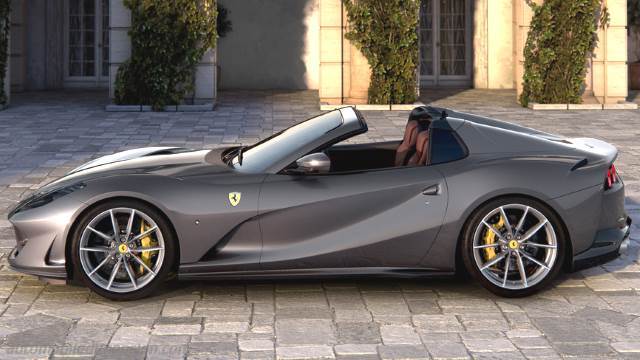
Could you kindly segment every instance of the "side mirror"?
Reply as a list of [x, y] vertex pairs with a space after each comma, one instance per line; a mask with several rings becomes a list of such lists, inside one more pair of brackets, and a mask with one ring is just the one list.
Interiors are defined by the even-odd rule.
[[331, 167], [331, 163], [330, 159], [326, 154], [321, 152], [322, 153], [315, 153], [307, 155], [301, 158], [296, 161], [297, 168], [297, 172], [308, 174], [317, 174], [328, 173]]

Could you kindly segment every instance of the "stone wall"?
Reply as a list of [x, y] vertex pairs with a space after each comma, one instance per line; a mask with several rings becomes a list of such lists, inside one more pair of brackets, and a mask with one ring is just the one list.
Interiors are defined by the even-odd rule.
[[318, 89], [319, 77], [319, 39], [319, 0], [219, 0], [229, 11], [229, 19], [232, 23], [232, 31], [223, 38], [219, 38], [218, 57], [221, 72], [219, 85], [221, 89]]

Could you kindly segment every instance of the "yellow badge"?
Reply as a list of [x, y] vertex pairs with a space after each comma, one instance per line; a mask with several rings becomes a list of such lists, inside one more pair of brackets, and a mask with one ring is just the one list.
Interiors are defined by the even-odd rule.
[[125, 244], [120, 244], [118, 248], [118, 251], [122, 254], [126, 253], [128, 249], [127, 245]]
[[232, 192], [228, 194], [228, 198], [231, 205], [231, 206], [235, 207], [236, 206], [240, 203], [241, 197], [242, 194], [239, 192]]
[[509, 248], [513, 249], [514, 250], [518, 248], [519, 246], [519, 245], [518, 241], [514, 240], [511, 240], [508, 244]]

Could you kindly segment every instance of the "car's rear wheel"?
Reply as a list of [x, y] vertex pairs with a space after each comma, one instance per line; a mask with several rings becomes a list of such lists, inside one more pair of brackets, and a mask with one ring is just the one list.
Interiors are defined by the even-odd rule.
[[508, 297], [520, 297], [532, 294], [548, 286], [558, 274], [562, 266], [566, 245], [566, 240], [558, 216], [543, 203], [527, 198], [512, 197], [494, 200], [480, 207], [471, 217], [467, 223], [463, 232], [462, 255], [467, 271], [486, 288], [497, 295]]
[[73, 237], [72, 250], [74, 269], [85, 284], [98, 294], [114, 300], [131, 300], [147, 296], [156, 290], [160, 284], [164, 282], [173, 266], [175, 255], [175, 238], [165, 218], [155, 209], [137, 201], [123, 200], [104, 203], [90, 210], [80, 218]]

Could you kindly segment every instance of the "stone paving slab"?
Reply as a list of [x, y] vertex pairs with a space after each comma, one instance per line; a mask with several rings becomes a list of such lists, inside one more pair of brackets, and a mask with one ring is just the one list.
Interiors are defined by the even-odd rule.
[[[442, 94], [426, 92], [423, 100], [459, 110], [487, 115], [566, 136], [597, 137], [612, 143], [621, 150], [617, 164], [627, 186], [626, 208], [636, 223], [632, 229], [632, 245], [628, 254], [596, 268], [562, 276], [551, 289], [527, 299], [505, 299], [494, 296], [473, 283], [461, 280], [392, 280], [386, 279], [313, 281], [172, 283], [152, 298], [126, 303], [108, 301], [80, 287], [46, 284], [33, 277], [20, 275], [6, 268], [6, 257], [15, 242], [10, 225], [5, 219], [9, 207], [36, 188], [88, 160], [118, 151], [139, 147], [163, 145], [210, 148], [222, 145], [249, 144], [320, 112], [316, 91], [268, 92], [224, 92], [214, 113], [109, 113], [102, 110], [107, 101], [105, 94], [92, 92], [32, 93], [15, 95], [13, 107], [0, 113], [0, 359], [45, 359], [49, 358], [100, 359], [275, 359], [475, 359], [572, 358], [590, 359], [640, 358], [640, 262], [640, 110], [536, 112], [517, 106], [514, 91], [467, 90]], [[370, 132], [352, 141], [379, 141], [399, 139], [405, 125], [407, 112], [366, 111]]]

